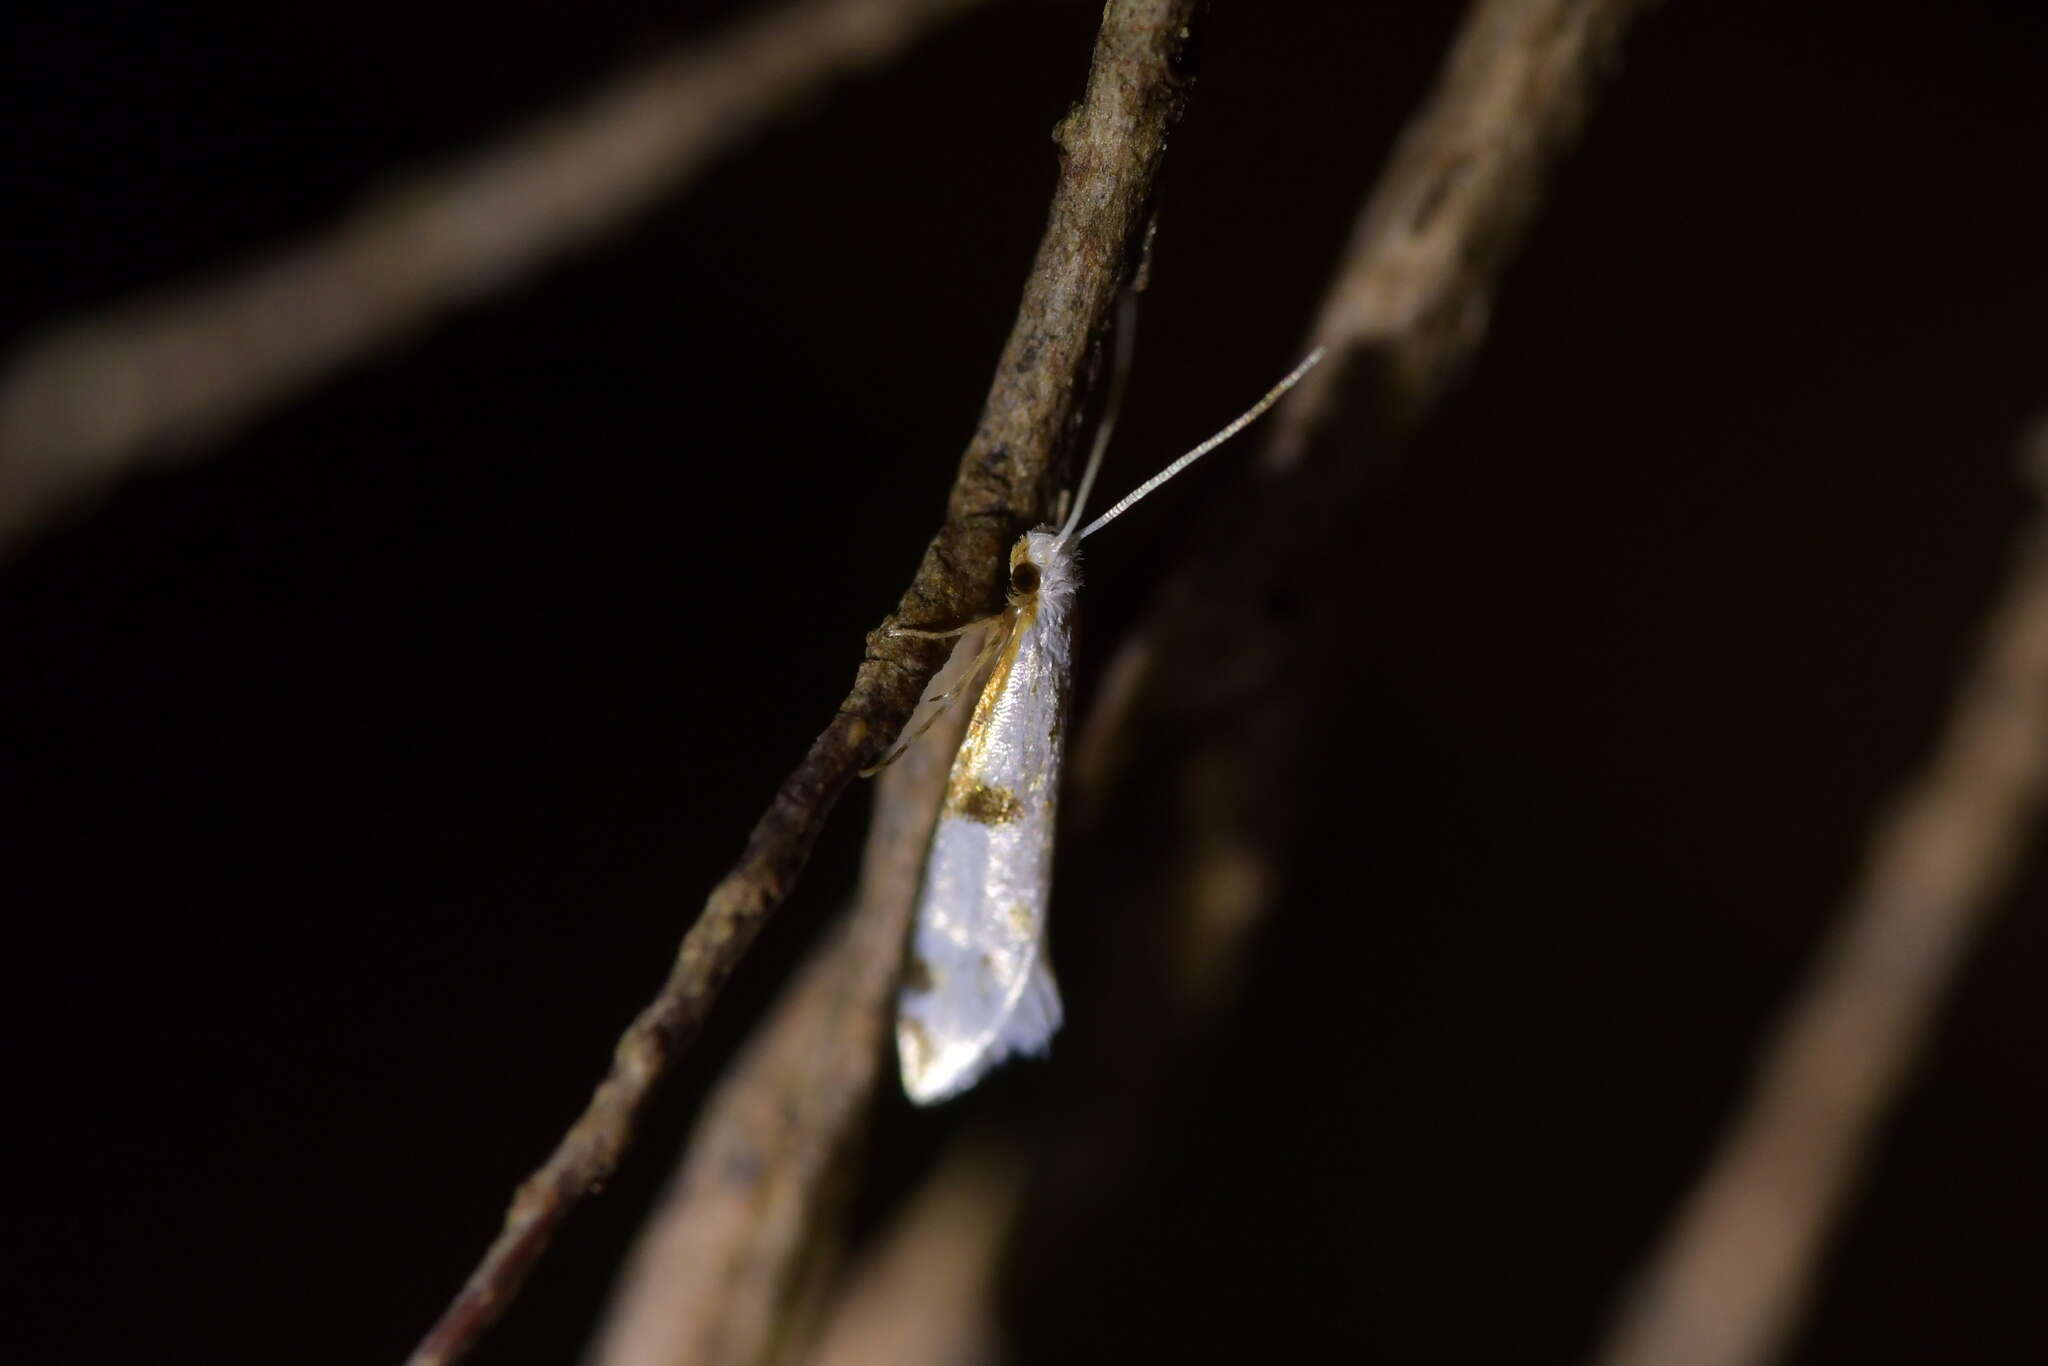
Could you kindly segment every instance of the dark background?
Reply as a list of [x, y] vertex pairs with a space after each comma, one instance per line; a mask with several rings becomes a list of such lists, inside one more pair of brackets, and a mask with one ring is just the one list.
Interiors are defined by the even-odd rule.
[[[553, 1144], [775, 784], [827, 718], [931, 529], [1015, 305], [1055, 171], [1050, 129], [1082, 82], [1096, 5], [1023, 1], [995, 6], [821, 103], [614, 239], [361, 365], [184, 469], [148, 474], [0, 570], [0, 800], [10, 1189], [0, 1233], [0, 1352], [10, 1360], [396, 1361], [466, 1274], [515, 1183]], [[1031, 1336], [1062, 1360], [1274, 1347], [1284, 1329], [1345, 1358], [1574, 1361], [1710, 1144], [1760, 1036], [1851, 875], [1870, 819], [1926, 750], [2028, 509], [2011, 460], [2028, 418], [2046, 408], [2043, 143], [2048, 23], [2033, 3], [1675, 4], [1645, 23], [1503, 291], [1481, 360], [1380, 495], [1355, 552], [1365, 609], [1288, 904], [1252, 967], [1248, 994], [1110, 1238], [1075, 1241], [1075, 1291]], [[327, 222], [392, 174], [425, 169], [740, 6], [361, 4], [133, 9], [20, 4], [0, 20], [0, 164], [8, 168], [4, 338], [233, 265]], [[1220, 423], [1291, 361], [1356, 207], [1444, 50], [1454, 6], [1224, 2], [1213, 9], [1192, 113], [1174, 143], [1131, 406], [1104, 487], [1114, 494]], [[1972, 959], [1838, 1244], [1794, 1360], [2007, 1362], [2048, 1358], [2048, 1119], [2039, 1067], [2048, 961], [2037, 864]], [[608, 1195], [576, 1218], [480, 1361], [570, 1360], [708, 1078], [849, 887], [866, 796], [853, 795]], [[1225, 476], [1208, 470], [1092, 543], [1080, 701]], [[870, 1216], [967, 1115], [1040, 1084], [1018, 1068], [974, 1101], [922, 1116], [889, 1099]], [[1070, 888], [1113, 849], [1071, 858]]]

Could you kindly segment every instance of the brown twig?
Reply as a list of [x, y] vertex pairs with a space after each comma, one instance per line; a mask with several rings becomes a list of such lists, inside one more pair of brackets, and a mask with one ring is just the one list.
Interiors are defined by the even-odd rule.
[[334, 229], [220, 280], [128, 305], [60, 329], [15, 357], [0, 387], [0, 551], [128, 468], [191, 450], [310, 387], [323, 375], [461, 305], [510, 286], [539, 265], [615, 228], [825, 83], [882, 64], [931, 26], [966, 11], [983, 0], [800, 0], [628, 75], [580, 105], [548, 116], [462, 164], [380, 194]]
[[[983, 614], [999, 594], [998, 576], [1010, 538], [1044, 512], [1060, 461], [1081, 426], [1087, 386], [1113, 311], [1142, 246], [1165, 144], [1187, 98], [1180, 62], [1199, 0], [1114, 0], [1105, 11], [1083, 100], [1057, 130], [1063, 161], [1045, 233], [977, 430], [963, 457], [943, 523], [897, 609], [896, 620], [923, 626], [951, 624]], [[736, 866], [712, 891], [661, 990], [621, 1038], [610, 1073], [545, 1165], [518, 1190], [501, 1233], [463, 1289], [411, 1358], [413, 1366], [434, 1366], [460, 1358], [504, 1308], [570, 1208], [614, 1171], [653, 1084], [698, 1031], [715, 998], [767, 918], [785, 900], [831, 807], [855, 773], [878, 758], [902, 725], [940, 661], [936, 644], [892, 635], [886, 628], [872, 633], [853, 690], [759, 820]]]
[[[1873, 833], [1859, 881], [1762, 1057], [1751, 1090], [1729, 1134], [1652, 1254], [1598, 1359], [1605, 1366], [1748, 1366], [1772, 1360], [1796, 1322], [1830, 1231], [1852, 1189], [1873, 1135], [1908, 1078], [1936, 1013], [1973, 938], [1997, 904], [2038, 821], [2048, 785], [2048, 515], [2031, 527], [1931, 761]], [[2048, 496], [2048, 426], [2041, 428], [2031, 462], [2037, 489]]]
[[[594, 1366], [730, 1366], [764, 1359], [800, 1332], [792, 1305], [802, 1301], [835, 1207], [839, 1177], [885, 1070], [893, 996], [929, 840], [954, 752], [964, 732], [971, 708], [954, 705], [879, 778], [858, 891], [850, 915], [783, 995], [706, 1106], [678, 1172], [639, 1240], [591, 1357]], [[981, 633], [971, 631], [927, 691], [926, 706], [978, 658]]]

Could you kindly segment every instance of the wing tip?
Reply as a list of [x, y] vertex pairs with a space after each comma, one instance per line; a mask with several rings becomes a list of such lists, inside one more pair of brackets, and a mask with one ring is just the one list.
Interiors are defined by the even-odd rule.
[[940, 1103], [970, 1090], [987, 1072], [1012, 1055], [1043, 1056], [1050, 1052], [1051, 1039], [1063, 1023], [1063, 1003], [1045, 956], [1041, 954], [1016, 1002], [999, 1027], [987, 1039], [934, 1040], [922, 1021], [899, 1012], [897, 1035], [902, 1084], [906, 1097], [920, 1107]]

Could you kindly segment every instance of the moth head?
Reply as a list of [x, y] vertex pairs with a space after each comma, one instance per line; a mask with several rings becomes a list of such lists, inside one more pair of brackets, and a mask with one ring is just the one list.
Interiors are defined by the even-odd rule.
[[1014, 544], [1010, 558], [1010, 597], [1013, 602], [1029, 599], [1048, 591], [1057, 594], [1071, 592], [1078, 582], [1074, 543], [1060, 542], [1052, 528], [1043, 528], [1026, 533]]

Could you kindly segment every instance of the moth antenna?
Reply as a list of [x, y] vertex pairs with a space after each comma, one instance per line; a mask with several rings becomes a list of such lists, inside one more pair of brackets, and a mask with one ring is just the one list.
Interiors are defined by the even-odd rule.
[[1095, 481], [1119, 416], [1133, 361], [1137, 310], [1135, 293], [1127, 291], [1120, 299], [1115, 331], [1115, 349], [1109, 393], [1081, 479], [1075, 489], [1070, 513], [1053, 543], [1061, 547], [1072, 537]]
[[1209, 438], [1179, 457], [1124, 497], [1080, 531], [1079, 536], [1084, 539], [1098, 531], [1201, 457], [1230, 439], [1263, 414], [1304, 377], [1325, 356], [1324, 348], [1317, 347], [1253, 406]]

